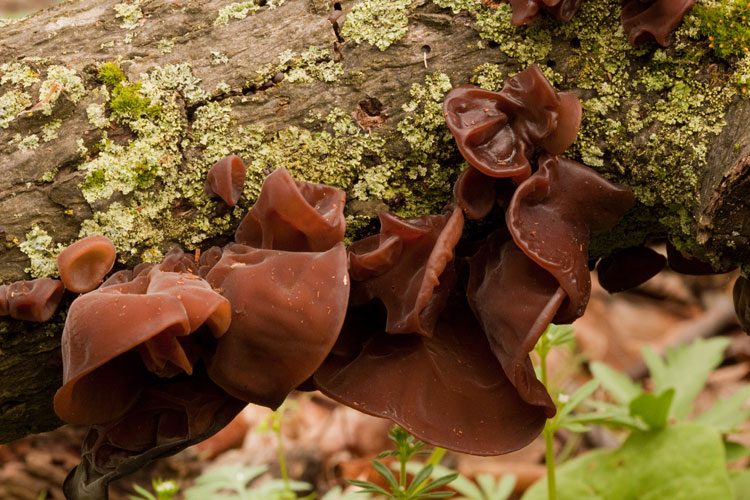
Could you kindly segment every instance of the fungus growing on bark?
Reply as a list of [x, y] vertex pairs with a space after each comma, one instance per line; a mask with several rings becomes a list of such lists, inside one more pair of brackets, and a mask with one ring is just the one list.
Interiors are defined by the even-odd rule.
[[509, 0], [513, 10], [511, 24], [518, 26], [528, 24], [535, 20], [539, 15], [539, 11], [543, 7], [550, 11], [557, 19], [563, 22], [570, 21], [579, 8], [582, 0]]
[[672, 35], [686, 13], [694, 5], [696, 0], [623, 0], [622, 11], [622, 24], [631, 45], [637, 46], [652, 40], [656, 42], [664, 48], [671, 44]]
[[242, 193], [246, 176], [246, 166], [240, 157], [236, 155], [230, 155], [222, 158], [209, 170], [204, 187], [206, 194], [210, 197], [220, 197], [229, 207], [235, 207]]
[[493, 92], [466, 85], [455, 88], [446, 96], [443, 107], [446, 121], [464, 158], [473, 166], [486, 175], [493, 177], [512, 177], [520, 183], [532, 173], [529, 158], [536, 145], [553, 154], [563, 153], [574, 141], [581, 121], [581, 106], [576, 96], [555, 91], [535, 64], [525, 70], [513, 77], [508, 79], [500, 92]]
[[644, 283], [657, 274], [666, 266], [667, 261], [664, 256], [647, 247], [635, 247], [618, 251], [602, 259], [596, 267], [599, 283], [606, 290], [611, 293], [619, 292], [634, 288]]
[[739, 276], [735, 282], [733, 289], [733, 298], [735, 311], [739, 320], [742, 330], [749, 334], [750, 334], [750, 280], [743, 276]]
[[716, 268], [709, 262], [699, 260], [683, 253], [679, 250], [669, 241], [667, 241], [666, 250], [667, 248], [667, 262], [669, 267], [674, 271], [682, 274], [691, 275], [705, 275], [720, 274], [728, 272], [736, 267], [731, 267], [727, 269], [720, 269]]
[[106, 237], [98, 235], [92, 235], [73, 243], [60, 253], [57, 258], [57, 265], [61, 280], [67, 289], [77, 293], [84, 293], [90, 291], [99, 286], [106, 274], [112, 269], [116, 256], [116, 250], [113, 243]]
[[42, 278], [28, 281], [19, 281], [6, 285], [0, 286], [0, 316], [8, 315], [14, 319], [35, 322], [44, 322], [49, 320], [55, 312], [63, 294], [64, 289], [62, 281], [48, 278]]

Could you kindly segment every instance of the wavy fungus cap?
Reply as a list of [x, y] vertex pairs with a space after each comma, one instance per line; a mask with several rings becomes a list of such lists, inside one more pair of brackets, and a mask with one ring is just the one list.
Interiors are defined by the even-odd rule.
[[345, 231], [345, 218], [343, 214], [345, 195], [343, 191], [327, 185], [295, 181], [285, 168], [280, 168], [268, 176], [263, 184], [258, 200], [239, 225], [235, 235], [235, 242], [258, 248], [297, 251], [324, 251], [331, 248], [343, 239]]
[[581, 104], [573, 94], [558, 94], [542, 74], [537, 65], [533, 64], [517, 75], [508, 79], [500, 92], [493, 92], [466, 85], [455, 88], [446, 96], [443, 106], [446, 122], [454, 137], [461, 153], [470, 164], [486, 175], [494, 177], [512, 177], [520, 182], [528, 177], [532, 171], [528, 158], [536, 145], [553, 154], [559, 154], [573, 143], [577, 134], [581, 117]]
[[106, 236], [92, 235], [73, 243], [60, 253], [57, 258], [57, 264], [61, 280], [67, 289], [77, 293], [84, 293], [92, 290], [99, 286], [106, 274], [112, 269], [117, 253], [114, 245]]
[[539, 15], [540, 8], [544, 7], [550, 11], [557, 19], [563, 22], [568, 22], [578, 10], [582, 0], [509, 0], [513, 10], [511, 21], [514, 26], [526, 25], [534, 21]]
[[[356, 306], [350, 310], [339, 340], [329, 356], [313, 378], [315, 385], [326, 395], [350, 407], [369, 414], [390, 419], [426, 442], [460, 452], [482, 455], [496, 455], [516, 450], [528, 444], [542, 431], [546, 417], [544, 409], [525, 403], [508, 379], [490, 350], [486, 337], [466, 303], [466, 296], [461, 292], [450, 296], [431, 337], [419, 335], [390, 335], [383, 327], [383, 313], [375, 308], [378, 304], [374, 302], [362, 308]], [[451, 286], [451, 267], [441, 277], [441, 286]]]
[[380, 213], [381, 233], [353, 243], [348, 251], [353, 282], [353, 294], [358, 302], [368, 302], [374, 298], [381, 300], [387, 309], [386, 332], [391, 333], [418, 333], [422, 335], [431, 335], [436, 320], [443, 308], [447, 295], [435, 292], [439, 279], [446, 266], [453, 258], [453, 250], [462, 234], [463, 217], [460, 209], [456, 207], [442, 215], [428, 215], [417, 218], [403, 219], [387, 212]]
[[209, 170], [204, 187], [206, 194], [210, 197], [219, 197], [231, 207], [235, 207], [242, 193], [246, 176], [246, 166], [240, 157], [236, 155], [230, 155], [222, 158]]
[[673, 32], [677, 27], [688, 10], [695, 4], [696, 0], [623, 0], [622, 11], [622, 24], [631, 45], [637, 46], [647, 42], [653, 40], [663, 47], [670, 45]]
[[635, 204], [634, 195], [628, 188], [611, 183], [586, 166], [574, 161], [544, 155], [540, 158], [538, 171], [517, 188], [506, 214], [507, 226], [517, 245], [526, 255], [555, 277], [569, 298], [554, 320], [563, 323], [571, 322], [582, 314], [590, 295], [590, 275], [588, 267], [588, 248], [590, 235], [610, 228]]
[[667, 265], [667, 258], [647, 247], [634, 247], [618, 251], [602, 259], [596, 267], [599, 284], [606, 290], [611, 293], [619, 292], [634, 288], [644, 283], [657, 274]]
[[55, 312], [63, 295], [64, 288], [62, 281], [49, 278], [42, 278], [33, 280], [15, 282], [8, 285], [0, 286], [0, 316], [7, 314], [14, 319], [33, 322], [47, 322]]
[[293, 252], [259, 249], [237, 244], [225, 248], [222, 258], [207, 275], [207, 280], [214, 286], [222, 289], [222, 294], [232, 303], [232, 318], [229, 330], [218, 342], [215, 352], [208, 362], [208, 373], [214, 381], [231, 395], [241, 400], [274, 408], [278, 407], [292, 390], [310, 377], [323, 361], [336, 340], [344, 320], [348, 301], [350, 284], [347, 269], [347, 256], [343, 243], [338, 243], [325, 252]]
[[736, 281], [733, 288], [733, 298], [735, 311], [739, 320], [741, 328], [748, 334], [750, 334], [750, 281], [745, 277], [739, 276]]
[[55, 411], [65, 422], [81, 424], [94, 424], [106, 422], [118, 417], [132, 405], [139, 395], [148, 371], [160, 376], [172, 376], [182, 371], [190, 373], [195, 360], [188, 358], [178, 339], [195, 331], [205, 323], [216, 337], [221, 335], [228, 325], [230, 310], [228, 301], [212, 290], [209, 285], [198, 277], [187, 274], [167, 272], [155, 267], [146, 275], [139, 276], [130, 282], [116, 284], [90, 292], [77, 298], [70, 307], [62, 336], [63, 386], [54, 397]]

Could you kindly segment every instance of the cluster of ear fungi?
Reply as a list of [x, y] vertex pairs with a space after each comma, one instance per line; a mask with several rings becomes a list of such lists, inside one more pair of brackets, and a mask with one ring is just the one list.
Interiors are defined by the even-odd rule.
[[[454, 184], [455, 203], [439, 213], [406, 220], [388, 212], [380, 213], [380, 233], [345, 246], [345, 193], [331, 186], [295, 181], [283, 167], [268, 176], [255, 204], [238, 226], [233, 243], [190, 254], [176, 247], [158, 265], [144, 264], [109, 275], [117, 253], [108, 238], [94, 235], [72, 244], [58, 256], [59, 280], [41, 279], [0, 286], [0, 314], [27, 321], [46, 321], [54, 312], [65, 290], [79, 294], [69, 309], [62, 337], [64, 383], [54, 397], [54, 409], [63, 420], [90, 428], [82, 446], [82, 462], [67, 478], [64, 488], [68, 499], [106, 499], [108, 482], [208, 437], [227, 425], [248, 402], [276, 409], [293, 390], [317, 390], [352, 408], [394, 421], [425, 442], [478, 456], [514, 452], [532, 441], [557, 409], [535, 374], [528, 355], [549, 323], [569, 323], [583, 314], [591, 291], [588, 249], [590, 235], [610, 229], [635, 202], [631, 190], [609, 182], [581, 163], [559, 157], [575, 140], [581, 120], [581, 104], [573, 94], [556, 92], [535, 65], [509, 79], [500, 93], [462, 85], [444, 98], [444, 117], [468, 166]], [[641, 284], [668, 264], [686, 273], [714, 271], [669, 247], [667, 259], [645, 247], [622, 250], [598, 262], [599, 279], [607, 290], [619, 291]], [[671, 31], [677, 23], [663, 16], [681, 15], [692, 2], [627, 0], [622, 18], [635, 43], [648, 33], [662, 44], [663, 34], [650, 24], [656, 10], [660, 23]], [[239, 156], [220, 159], [207, 176], [205, 192], [233, 207], [241, 196], [246, 169]], [[565, 21], [580, 6], [577, 0], [512, 0], [515, 22], [525, 22], [543, 6]], [[750, 322], [750, 284], [741, 277], [734, 292], [739, 315], [746, 328]], [[464, 233], [465, 218], [483, 221]]]
[[[695, 4], [696, 0], [622, 0], [622, 23], [630, 43], [635, 46], [642, 44], [649, 41], [654, 41], [663, 47], [670, 45], [671, 41], [671, 35], [680, 23], [686, 12]], [[509, 0], [513, 10], [512, 14], [511, 23], [517, 26], [530, 24], [539, 17], [541, 9], [545, 9], [562, 22], [569, 22], [581, 6], [582, 0]]]

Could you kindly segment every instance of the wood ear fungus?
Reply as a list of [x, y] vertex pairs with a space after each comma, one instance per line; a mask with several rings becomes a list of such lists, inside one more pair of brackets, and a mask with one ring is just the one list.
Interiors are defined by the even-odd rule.
[[64, 288], [61, 281], [48, 278], [26, 281], [20, 281], [0, 286], [0, 316], [8, 315], [14, 319], [33, 322], [44, 322], [49, 320], [55, 312], [62, 298]]
[[236, 155], [230, 155], [220, 159], [209, 171], [207, 177], [204, 187], [206, 194], [210, 197], [218, 197], [231, 207], [235, 207], [242, 193], [246, 176], [246, 166], [240, 157]]
[[116, 250], [113, 243], [106, 237], [98, 235], [92, 235], [73, 243], [60, 253], [57, 258], [57, 264], [61, 280], [67, 289], [77, 293], [84, 293], [92, 290], [100, 285], [103, 279], [112, 268], [116, 257]]
[[653, 40], [663, 47], [670, 46], [673, 32], [679, 25], [687, 11], [695, 4], [696, 0], [623, 0], [622, 9], [622, 24], [631, 45], [636, 46]]

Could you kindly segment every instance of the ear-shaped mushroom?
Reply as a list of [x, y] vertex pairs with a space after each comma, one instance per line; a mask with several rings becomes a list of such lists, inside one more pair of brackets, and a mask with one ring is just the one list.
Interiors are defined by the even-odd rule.
[[638, 46], [650, 40], [654, 40], [663, 47], [670, 45], [672, 34], [677, 27], [688, 10], [694, 5], [696, 0], [623, 0], [622, 11], [622, 24], [631, 45]]
[[351, 245], [349, 257], [352, 277], [360, 282], [353, 284], [358, 301], [368, 302], [374, 298], [381, 300], [388, 311], [386, 331], [390, 333], [416, 333], [429, 336], [447, 298], [445, 294], [434, 294], [439, 278], [446, 266], [453, 258], [453, 250], [462, 233], [463, 217], [460, 209], [455, 208], [443, 215], [429, 215], [411, 219], [402, 219], [385, 211], [380, 214], [381, 234], [358, 241]]
[[[199, 268], [199, 262], [193, 254], [188, 253], [186, 254], [180, 247], [174, 247], [165, 255], [162, 261], [158, 266], [160, 270], [169, 272], [188, 273], [197, 275]], [[147, 273], [151, 271], [150, 265], [148, 268], [144, 267], [143, 270], [148, 269]]]
[[634, 204], [634, 194], [627, 188], [612, 184], [588, 167], [574, 161], [543, 155], [539, 162], [539, 170], [516, 190], [506, 214], [507, 226], [517, 245], [526, 255], [555, 277], [569, 298], [555, 318], [555, 322], [566, 323], [572, 321], [583, 313], [590, 294], [590, 273], [587, 265], [590, 234], [605, 230], [613, 226]]
[[476, 168], [470, 166], [460, 174], [454, 186], [453, 193], [459, 207], [463, 210], [466, 217], [470, 219], [482, 219], [488, 215], [496, 204], [504, 208], [508, 206], [516, 186], [509, 178], [496, 178], [485, 175]]
[[[374, 311], [375, 301], [366, 307], [351, 308], [339, 340], [329, 356], [313, 378], [315, 385], [327, 396], [365, 413], [390, 419], [426, 442], [460, 452], [482, 455], [495, 455], [509, 452], [527, 445], [541, 432], [546, 418], [545, 409], [524, 402], [491, 352], [485, 336], [467, 304], [464, 294], [460, 292], [450, 296], [431, 337], [419, 335], [390, 335], [383, 327], [383, 315]], [[452, 268], [441, 276], [441, 287], [452, 287], [455, 277], [451, 281]]]
[[258, 200], [239, 225], [234, 238], [239, 243], [257, 248], [294, 251], [326, 251], [344, 239], [345, 219], [343, 213], [345, 192], [327, 185], [295, 181], [286, 169], [280, 168], [267, 177], [262, 187]]
[[563, 22], [568, 22], [578, 10], [582, 0], [509, 0], [513, 10], [511, 21], [514, 26], [526, 25], [532, 22], [538, 17], [540, 8], [544, 6], [559, 20]]
[[750, 281], [745, 277], [739, 276], [736, 281], [733, 288], [733, 298], [735, 310], [742, 330], [749, 334], [750, 334]]
[[670, 241], [667, 241], [667, 262], [671, 270], [679, 273], [689, 275], [709, 275], [726, 273], [734, 269], [734, 266], [727, 269], [717, 269], [709, 262], [702, 261], [684, 254], [673, 245]]
[[531, 168], [528, 158], [536, 145], [546, 148], [551, 154], [559, 154], [573, 143], [580, 125], [581, 107], [577, 98], [571, 94], [558, 94], [535, 64], [515, 76], [507, 80], [501, 92], [492, 92], [470, 86], [461, 86], [454, 89], [446, 96], [443, 107], [446, 122], [454, 137], [461, 153], [470, 164], [488, 176], [497, 177], [512, 177], [520, 182], [530, 176]]
[[529, 356], [541, 335], [555, 316], [566, 297], [565, 291], [553, 276], [524, 254], [516, 245], [506, 230], [502, 229], [495, 232], [470, 260], [470, 275], [467, 291], [469, 303], [488, 338], [492, 351], [500, 362], [506, 375], [524, 401], [542, 409], [548, 418], [555, 414], [555, 406], [545, 388], [535, 375]]
[[0, 287], [0, 290], [4, 290], [4, 294], [0, 291], [0, 316], [5, 309], [13, 319], [35, 322], [44, 322], [49, 320], [55, 312], [63, 294], [64, 288], [61, 281], [48, 278], [43, 278], [27, 281], [19, 281]]
[[[82, 447], [82, 462], [69, 474], [64, 483], [63, 490], [67, 499], [107, 500], [108, 483], [136, 471], [154, 460], [174, 454], [191, 445], [206, 439], [227, 425], [246, 404], [230, 397], [209, 380], [202, 368], [190, 377], [182, 376], [170, 379], [149, 379], [132, 407], [119, 417], [89, 428]], [[117, 380], [112, 380], [113, 387], [117, 385]]]
[[208, 372], [212, 380], [234, 397], [249, 402], [275, 408], [281, 404], [290, 391], [309, 378], [324, 360], [334, 343], [344, 320], [349, 294], [346, 251], [342, 242], [323, 252], [290, 252], [259, 249], [237, 244], [225, 248], [222, 258], [207, 275], [207, 279], [214, 287], [222, 289], [222, 294], [232, 303], [232, 316], [230, 328], [219, 340], [215, 352], [208, 362]]
[[204, 188], [206, 193], [210, 197], [219, 197], [231, 207], [235, 207], [243, 191], [246, 174], [246, 166], [240, 157], [236, 155], [230, 155], [220, 159], [208, 172]]
[[664, 256], [647, 247], [635, 247], [616, 252], [600, 261], [597, 266], [598, 281], [603, 288], [612, 294], [634, 288], [644, 283], [657, 274], [666, 266], [667, 261]]
[[92, 235], [73, 243], [60, 253], [57, 258], [57, 264], [61, 280], [67, 289], [77, 293], [84, 293], [92, 290], [98, 286], [106, 275], [112, 268], [116, 257], [116, 250], [113, 243], [106, 236]]
[[205, 278], [210, 270], [219, 262], [223, 254], [222, 247], [215, 246], [210, 248], [206, 251], [201, 253], [199, 257], [199, 268], [198, 273], [201, 277]]

